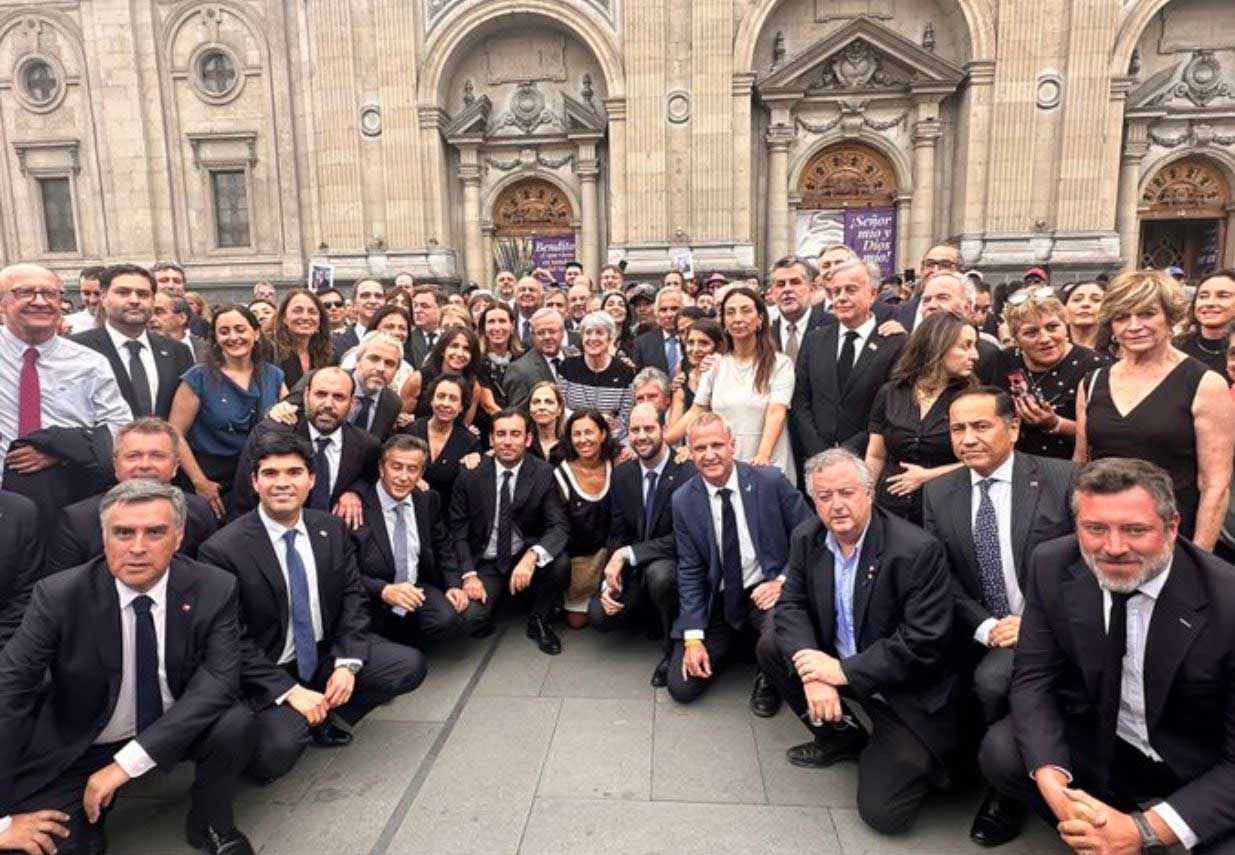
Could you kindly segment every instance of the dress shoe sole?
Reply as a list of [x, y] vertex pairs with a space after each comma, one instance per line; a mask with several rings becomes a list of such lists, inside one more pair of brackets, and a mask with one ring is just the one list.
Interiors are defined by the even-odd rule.
[[767, 718], [773, 717], [780, 711], [781, 703], [766, 705], [751, 703], [750, 706], [751, 712], [758, 717]]

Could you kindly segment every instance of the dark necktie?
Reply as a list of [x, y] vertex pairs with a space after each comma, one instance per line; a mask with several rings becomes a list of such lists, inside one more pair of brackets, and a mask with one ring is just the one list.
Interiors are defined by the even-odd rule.
[[530, 349], [533, 341], [532, 329], [530, 321], [526, 319], [520, 320], [521, 329], [521, 333], [520, 337], [524, 345], [524, 347]]
[[857, 331], [850, 330], [845, 332], [844, 336], [845, 340], [840, 353], [837, 364], [837, 387], [843, 392], [847, 385], [853, 366], [855, 358], [855, 343], [859, 335]]
[[786, 321], [785, 330], [783, 352], [792, 360], [796, 361], [799, 350], [799, 343], [796, 328], [796, 323]]
[[427, 346], [426, 350], [430, 352], [433, 348], [437, 339], [437, 333], [428, 332], [424, 334]]
[[1100, 780], [1099, 794], [1105, 790], [1114, 758], [1118, 720], [1122, 689], [1123, 663], [1127, 642], [1127, 603], [1136, 594], [1110, 592], [1111, 604], [1102, 661], [1103, 675], [1097, 739], [1097, 764]]
[[19, 403], [18, 436], [22, 437], [41, 429], [41, 387], [37, 364], [40, 356], [40, 351], [34, 347], [28, 347], [23, 354], [23, 362], [19, 382]]
[[1009, 615], [1010, 607], [1004, 578], [996, 512], [990, 494], [993, 479], [985, 479], [978, 482], [981, 494], [978, 510], [974, 522], [973, 537], [984, 603], [993, 617], [1000, 619]]
[[369, 419], [373, 401], [371, 396], [366, 395], [359, 397], [358, 402], [357, 411], [352, 420], [352, 424], [366, 431], [369, 427]]
[[129, 374], [134, 392], [134, 414], [135, 418], [150, 416], [153, 412], [148, 377], [141, 356], [141, 352], [144, 346], [140, 341], [132, 340], [124, 343], [125, 348], [129, 351]]
[[331, 490], [330, 485], [330, 470], [326, 450], [332, 441], [330, 437], [321, 436], [315, 440], [317, 448], [314, 458], [314, 466], [315, 482], [309, 497], [308, 505], [311, 509], [329, 511]]
[[301, 681], [306, 683], [311, 681], [317, 669], [317, 650], [312, 615], [311, 601], [306, 569], [295, 546], [297, 530], [288, 530], [284, 535], [291, 604], [291, 624], [296, 662], [297, 674]]
[[554, 380], [557, 381], [560, 375], [561, 364], [563, 358], [559, 355], [550, 358], [548, 361], [551, 367], [551, 370]]
[[653, 470], [646, 473], [645, 477], [646, 481], [645, 506], [644, 505], [645, 519], [645, 526], [643, 536], [645, 540], [650, 539], [654, 520], [653, 518], [654, 502], [658, 479], [657, 471]]
[[154, 602], [148, 595], [141, 595], [132, 601], [135, 618], [135, 656], [136, 734], [139, 735], [162, 715], [163, 711], [159, 677], [159, 663], [158, 642], [151, 610]]
[[513, 537], [512, 503], [511, 484], [512, 472], [508, 470], [502, 473], [502, 485], [499, 493], [498, 516], [498, 528], [496, 552], [496, 562], [499, 573], [504, 576], [509, 573], [513, 565], [512, 547]]
[[723, 487], [718, 492], [722, 502], [722, 519], [721, 534], [722, 556], [722, 576], [724, 584], [724, 612], [726, 621], [736, 630], [744, 623], [748, 609], [742, 572], [742, 561], [736, 516], [732, 502], [732, 490]]

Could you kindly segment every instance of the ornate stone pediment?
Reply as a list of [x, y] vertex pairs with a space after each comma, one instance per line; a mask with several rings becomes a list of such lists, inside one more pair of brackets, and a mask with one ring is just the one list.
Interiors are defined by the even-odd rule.
[[955, 89], [965, 77], [964, 70], [931, 52], [870, 17], [858, 17], [779, 65], [777, 69], [763, 76], [756, 85], [762, 97], [781, 95], [831, 95], [850, 96], [856, 93], [905, 92], [924, 87], [946, 92]]
[[1184, 112], [1193, 113], [1198, 111], [1235, 113], [1235, 65], [1223, 62], [1212, 50], [1195, 50], [1190, 58], [1163, 69], [1148, 79], [1128, 96], [1128, 110], [1129, 114], [1140, 113]]
[[454, 118], [443, 128], [442, 133], [449, 141], [459, 138], [473, 137], [480, 139], [484, 137], [487, 131], [489, 117], [492, 107], [490, 100], [485, 94], [473, 99], [458, 116]]

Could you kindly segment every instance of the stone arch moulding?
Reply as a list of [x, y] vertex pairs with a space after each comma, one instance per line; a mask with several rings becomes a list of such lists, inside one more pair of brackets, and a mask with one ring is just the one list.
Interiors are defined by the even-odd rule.
[[1171, 2], [1171, 0], [1133, 0], [1131, 7], [1124, 15], [1117, 33], [1111, 60], [1110, 73], [1113, 78], [1127, 77], [1132, 54], [1144, 31], [1155, 15]]
[[572, 223], [578, 223], [581, 217], [581, 201], [568, 185], [558, 176], [546, 170], [530, 169], [510, 174], [497, 181], [489, 191], [482, 203], [482, 216], [491, 223], [495, 205], [506, 191], [522, 182], [530, 180], [539, 180], [550, 184], [560, 192], [572, 208]]
[[[86, 58], [82, 33], [78, 26], [69, 18], [55, 10], [40, 10], [20, 9], [0, 16], [0, 41], [8, 38], [12, 30], [22, 25], [28, 20], [32, 19], [45, 22], [60, 30], [67, 36], [76, 57], [74, 57], [81, 67], [86, 67]], [[88, 77], [83, 71], [79, 83], [83, 84]]]
[[[260, 49], [263, 70], [270, 68], [270, 53], [265, 31], [258, 21], [254, 20], [249, 10], [231, 0], [210, 0], [206, 2], [199, 0], [187, 0], [165, 21], [161, 35], [164, 64], [169, 70], [172, 64], [175, 41], [183, 27], [206, 8], [217, 7], [236, 17], [246, 28]], [[238, 66], [238, 72], [244, 75], [244, 69]]]
[[[957, 0], [967, 23], [970, 46], [968, 61], [996, 59], [997, 40], [994, 14], [990, 0]], [[735, 73], [754, 72], [756, 45], [768, 19], [782, 0], [758, 0], [740, 22], [734, 45], [733, 65]]]
[[477, 0], [449, 13], [437, 26], [425, 46], [425, 55], [429, 58], [419, 77], [417, 99], [420, 106], [435, 107], [443, 102], [441, 90], [444, 73], [454, 58], [461, 43], [478, 28], [490, 21], [515, 14], [546, 18], [566, 27], [594, 54], [605, 76], [606, 92], [609, 98], [624, 98], [624, 70], [620, 52], [608, 23], [589, 6], [564, 0]]
[[803, 171], [814, 160], [817, 155], [826, 149], [839, 144], [862, 144], [872, 149], [888, 161], [893, 170], [897, 184], [896, 193], [904, 198], [913, 194], [912, 170], [908, 161], [900, 150], [886, 139], [871, 131], [864, 129], [855, 135], [846, 134], [838, 130], [830, 132], [814, 142], [800, 153], [790, 167], [788, 185], [791, 192], [795, 192], [800, 183]]
[[1144, 166], [1137, 188], [1138, 214], [1140, 210], [1140, 202], [1149, 185], [1159, 174], [1164, 169], [1177, 162], [1185, 160], [1199, 160], [1214, 168], [1225, 182], [1229, 201], [1235, 198], [1235, 156], [1221, 150], [1210, 148], [1203, 151], [1187, 150], [1167, 153]]

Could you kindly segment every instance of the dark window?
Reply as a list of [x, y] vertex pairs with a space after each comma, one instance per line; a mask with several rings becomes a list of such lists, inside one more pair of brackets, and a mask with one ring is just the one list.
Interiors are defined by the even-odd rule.
[[199, 77], [201, 85], [210, 95], [221, 96], [231, 91], [237, 79], [237, 71], [231, 56], [221, 50], [212, 50], [203, 54], [199, 62]]
[[38, 183], [41, 196], [47, 248], [48, 252], [77, 252], [77, 243], [70, 180], [66, 177], [38, 178]]
[[21, 71], [21, 81], [22, 87], [27, 97], [36, 104], [43, 105], [52, 101], [59, 91], [59, 83], [54, 70], [47, 62], [35, 59], [26, 63]]
[[245, 170], [221, 170], [211, 172], [212, 186], [216, 225], [216, 245], [221, 248], [250, 246], [250, 221]]

